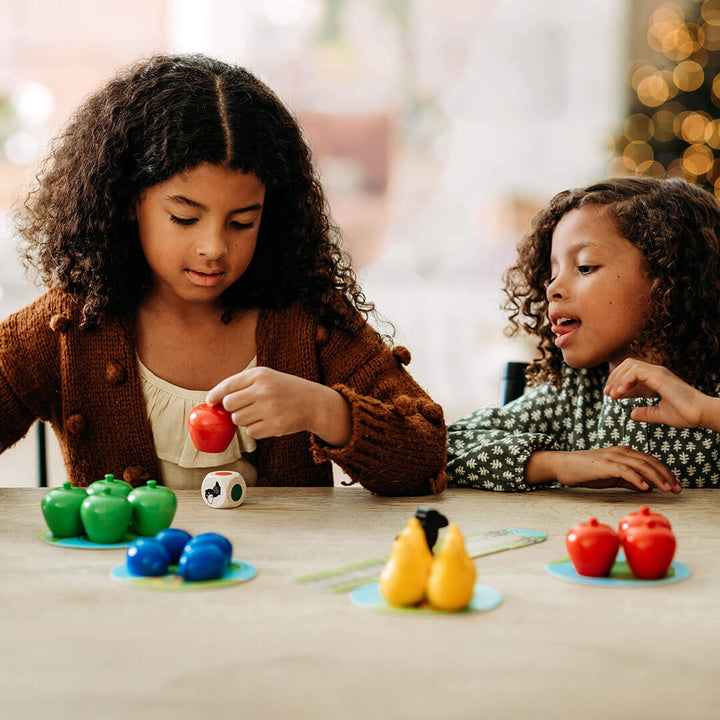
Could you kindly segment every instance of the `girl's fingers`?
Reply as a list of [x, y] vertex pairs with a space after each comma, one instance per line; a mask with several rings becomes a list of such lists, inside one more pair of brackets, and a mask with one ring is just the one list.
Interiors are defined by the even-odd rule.
[[245, 426], [247, 434], [252, 438], [256, 440], [264, 439], [272, 436], [272, 432], [267, 429], [266, 425], [261, 419]]
[[656, 474], [649, 472], [642, 473], [628, 465], [623, 463], [619, 463], [615, 466], [617, 467], [616, 476], [632, 484], [638, 489], [643, 491], [648, 490], [651, 486], [656, 487], [663, 492], [670, 492], [672, 486]]
[[[678, 482], [672, 472], [661, 462], [652, 456], [632, 449], [626, 446], [616, 446], [588, 452], [588, 457], [595, 456], [601, 463], [596, 470], [598, 480], [606, 478], [616, 483], [623, 482], [629, 483], [635, 489], [642, 491], [655, 487], [664, 492], [677, 492]], [[583, 475], [587, 473], [586, 465]]]
[[237, 426], [247, 428], [263, 420], [263, 416], [259, 409], [253, 405], [248, 405], [234, 410], [233, 409], [231, 416], [233, 421]]
[[224, 379], [209, 391], [206, 397], [206, 403], [213, 405], [221, 403], [226, 396], [232, 393], [238, 392], [251, 386], [253, 382], [253, 368], [236, 374]]
[[624, 480], [619, 479], [616, 485], [618, 487], [635, 491], [639, 490], [643, 492], [651, 492], [654, 488], [653, 486], [649, 486], [645, 489], [641, 490], [635, 485]]
[[642, 456], [639, 461], [641, 465], [639, 469], [640, 474], [648, 480], [654, 483], [657, 487], [669, 491], [676, 482], [676, 479], [672, 472], [663, 464], [656, 460], [655, 458], [647, 459], [650, 456]]
[[653, 393], [657, 391], [661, 384], [662, 375], [667, 371], [662, 366], [654, 365], [635, 359], [624, 360], [609, 376], [605, 388], [605, 394], [615, 399], [622, 397], [629, 393], [635, 388], [639, 387]]
[[650, 483], [664, 492], [671, 492], [677, 483], [677, 479], [667, 467], [659, 461], [651, 456], [645, 455], [632, 450], [624, 449], [621, 457], [616, 460], [619, 466], [628, 469], [618, 475], [628, 480], [643, 490], [648, 489], [637, 482], [638, 477], [646, 483]]
[[633, 409], [630, 416], [633, 421], [649, 423], [661, 423], [663, 422], [660, 411], [657, 406], [646, 406], [642, 407], [638, 407]]
[[229, 412], [234, 413], [245, 410], [256, 404], [255, 399], [249, 388], [241, 391], [233, 392], [224, 396], [222, 400], [223, 407]]

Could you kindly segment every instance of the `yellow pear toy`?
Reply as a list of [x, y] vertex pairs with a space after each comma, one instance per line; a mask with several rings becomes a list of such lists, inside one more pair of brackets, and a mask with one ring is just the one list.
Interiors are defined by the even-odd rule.
[[477, 573], [476, 568], [465, 547], [464, 539], [457, 525], [452, 524], [448, 528], [444, 541], [433, 562], [426, 588], [426, 595], [430, 605], [436, 610], [456, 611], [465, 608], [472, 598]]
[[425, 532], [420, 521], [417, 517], [411, 517], [408, 521], [405, 528], [403, 529], [402, 534], [407, 536], [411, 539], [413, 547], [418, 554], [418, 561], [424, 563], [427, 567], [428, 574], [433, 561], [433, 555], [428, 545]]
[[[424, 599], [425, 588], [432, 560], [428, 563], [426, 555], [421, 552], [419, 544], [411, 535], [403, 532], [397, 536], [393, 544], [391, 555], [380, 576], [379, 584], [381, 592], [389, 604], [396, 607], [402, 607], [416, 605]], [[423, 542], [428, 548], [423, 536]]]

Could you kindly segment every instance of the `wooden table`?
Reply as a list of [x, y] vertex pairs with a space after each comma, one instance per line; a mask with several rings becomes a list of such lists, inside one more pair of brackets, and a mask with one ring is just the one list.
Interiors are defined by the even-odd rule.
[[[109, 569], [124, 562], [124, 550], [68, 550], [41, 542], [44, 525], [39, 505], [44, 489], [0, 489], [0, 717], [11, 719], [180, 718], [444, 718], [453, 719], [544, 718], [689, 720], [720, 718], [720, 490], [693, 490], [669, 498], [658, 493], [642, 497], [627, 491], [542, 491], [527, 495], [455, 490], [436, 498], [384, 499], [357, 488], [327, 489], [252, 489], [243, 507], [228, 511], [208, 509], [196, 493], [180, 493], [175, 525], [194, 534], [212, 530], [226, 534], [235, 544], [235, 556], [258, 567], [258, 577], [245, 584], [210, 591], [158, 592], [124, 586], [110, 579]], [[334, 595], [291, 582], [298, 576], [389, 554], [392, 541], [418, 506], [433, 506], [469, 535], [508, 527], [546, 531], [547, 542], [476, 559], [479, 581], [503, 592], [503, 605], [489, 612], [460, 615], [401, 615], [358, 609], [346, 594]], [[545, 563], [564, 555], [564, 537], [570, 526], [593, 515], [612, 525], [645, 502], [671, 519], [679, 543], [676, 558], [691, 567], [691, 577], [676, 584], [635, 589], [590, 587], [559, 581], [546, 574]]]

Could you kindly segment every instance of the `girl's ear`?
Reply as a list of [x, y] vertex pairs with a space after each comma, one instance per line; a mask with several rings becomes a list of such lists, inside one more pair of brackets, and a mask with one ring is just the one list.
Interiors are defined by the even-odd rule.
[[135, 222], [137, 221], [136, 208], [136, 202], [134, 199], [130, 204], [127, 215], [129, 220]]

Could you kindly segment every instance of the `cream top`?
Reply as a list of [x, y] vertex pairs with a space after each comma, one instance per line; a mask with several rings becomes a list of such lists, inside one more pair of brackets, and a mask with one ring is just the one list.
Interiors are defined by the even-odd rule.
[[[220, 470], [232, 470], [240, 473], [248, 486], [255, 486], [257, 479], [257, 470], [253, 463], [252, 453], [256, 450], [257, 442], [247, 434], [246, 428], [240, 426], [228, 447], [223, 453], [204, 453], [196, 449], [189, 435], [187, 422], [189, 414], [195, 406], [205, 402], [207, 392], [189, 390], [174, 385], [156, 376], [137, 357], [137, 361], [151, 434], [153, 438], [162, 484], [173, 489], [200, 489], [202, 481], [207, 473]], [[246, 369], [256, 366], [256, 358], [252, 358]]]

